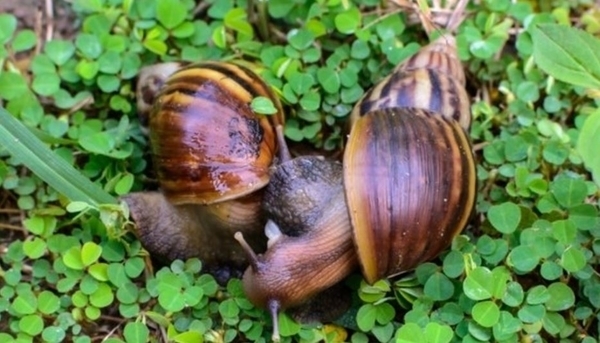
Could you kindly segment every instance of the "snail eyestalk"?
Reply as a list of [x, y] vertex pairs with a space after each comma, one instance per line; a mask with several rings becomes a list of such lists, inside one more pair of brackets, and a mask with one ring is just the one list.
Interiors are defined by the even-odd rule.
[[272, 319], [273, 330], [272, 337], [272, 341], [275, 342], [280, 342], [280, 338], [278, 326], [278, 317], [280, 306], [279, 302], [273, 299], [268, 302], [269, 313], [270, 312]]
[[238, 241], [242, 248], [246, 253], [248, 257], [249, 262], [251, 266], [254, 271], [258, 271], [259, 260], [255, 252], [254, 251], [246, 241], [244, 238], [242, 233], [238, 231], [234, 234], [234, 238]]
[[281, 125], [277, 125], [275, 129], [276, 129], [277, 142], [278, 142], [279, 147], [279, 151], [280, 163], [286, 162], [291, 160], [291, 155], [287, 146], [284, 135], [283, 128]]

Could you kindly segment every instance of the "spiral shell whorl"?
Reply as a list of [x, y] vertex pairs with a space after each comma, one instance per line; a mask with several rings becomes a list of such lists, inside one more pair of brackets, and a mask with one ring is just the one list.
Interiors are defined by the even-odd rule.
[[424, 47], [416, 54], [411, 57], [406, 61], [397, 66], [396, 70], [405, 70], [403, 71], [418, 69], [422, 68], [436, 71], [445, 75], [455, 80], [463, 87], [465, 86], [465, 76], [463, 68], [458, 57], [455, 37], [449, 34], [444, 34]]
[[166, 62], [144, 67], [141, 69], [137, 79], [136, 92], [136, 104], [138, 116], [140, 123], [141, 130], [147, 134], [148, 128], [149, 117], [155, 102], [157, 96], [168, 77], [184, 65], [180, 62]]
[[455, 120], [459, 122], [464, 129], [470, 125], [470, 105], [468, 97], [462, 86], [454, 79], [431, 69], [420, 68], [411, 70], [398, 70], [366, 93], [360, 104], [355, 107], [353, 115], [353, 123], [358, 117], [375, 110], [394, 108], [419, 108], [429, 110]]
[[447, 35], [443, 35], [423, 48], [416, 54], [396, 67], [393, 73], [385, 78], [365, 94], [354, 109], [349, 120], [353, 126], [358, 118], [373, 110], [392, 108], [420, 108], [432, 111], [441, 115], [457, 120], [464, 129], [468, 130], [471, 122], [470, 101], [465, 89], [465, 77], [463, 69], [457, 56], [454, 37]]
[[[276, 151], [275, 133], [270, 120], [282, 122], [282, 112], [278, 101], [267, 85], [248, 69], [229, 63], [207, 62], [187, 66], [172, 74], [165, 83], [157, 97], [155, 105], [150, 116], [150, 139], [153, 156], [161, 188], [173, 204], [194, 203], [207, 204], [227, 200], [250, 193], [266, 185], [269, 177], [268, 171]], [[269, 118], [257, 115], [250, 109], [250, 103], [255, 96], [264, 96], [272, 99], [279, 110], [278, 114]]]

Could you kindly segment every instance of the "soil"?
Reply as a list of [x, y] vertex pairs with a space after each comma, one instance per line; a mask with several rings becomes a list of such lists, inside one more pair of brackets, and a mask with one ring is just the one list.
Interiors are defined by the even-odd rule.
[[9, 13], [14, 15], [18, 20], [18, 28], [26, 28], [34, 30], [43, 41], [47, 41], [54, 38], [64, 38], [68, 39], [74, 35], [79, 24], [70, 7], [65, 0], [0, 0], [0, 13]]

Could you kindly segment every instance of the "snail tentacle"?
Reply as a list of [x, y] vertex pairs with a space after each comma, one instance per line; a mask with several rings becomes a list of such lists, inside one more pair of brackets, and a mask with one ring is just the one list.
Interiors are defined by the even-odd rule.
[[275, 342], [279, 342], [280, 340], [279, 328], [278, 317], [280, 308], [280, 304], [277, 300], [273, 299], [268, 302], [268, 306], [270, 314], [272, 318], [273, 331], [272, 334], [272, 341]]
[[285, 138], [282, 125], [277, 125], [276, 128], [276, 135], [279, 146], [279, 153], [280, 163], [283, 163], [292, 159], [287, 145], [285, 141]]
[[249, 261], [250, 265], [255, 272], [259, 271], [259, 266], [260, 262], [258, 257], [252, 248], [246, 241], [242, 233], [238, 231], [234, 234], [234, 238], [238, 241], [241, 246], [246, 254]]

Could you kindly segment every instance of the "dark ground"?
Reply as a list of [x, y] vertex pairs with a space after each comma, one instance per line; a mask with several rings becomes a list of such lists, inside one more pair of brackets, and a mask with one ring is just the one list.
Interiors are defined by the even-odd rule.
[[68, 5], [65, 0], [0, 0], [0, 13], [9, 13], [17, 16], [19, 28], [28, 28], [34, 30], [43, 41], [46, 41], [53, 38], [69, 38], [75, 33], [77, 25], [75, 18], [72, 14]]

